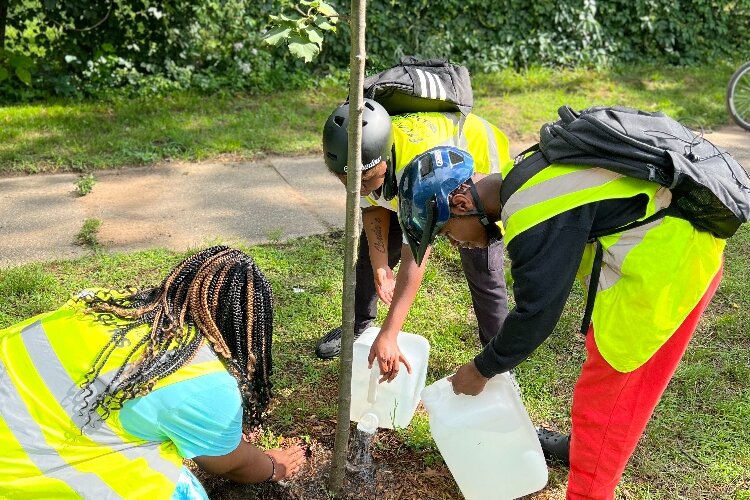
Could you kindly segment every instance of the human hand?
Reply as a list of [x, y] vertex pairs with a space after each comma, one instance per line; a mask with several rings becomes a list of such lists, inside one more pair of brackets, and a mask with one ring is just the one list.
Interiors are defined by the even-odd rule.
[[298, 471], [300, 467], [304, 464], [306, 457], [305, 451], [303, 447], [299, 445], [295, 445], [285, 449], [280, 448], [267, 450], [264, 453], [270, 457], [275, 463], [275, 468], [273, 476], [269, 480], [275, 482], [283, 480], [288, 478]]
[[475, 396], [481, 393], [484, 389], [486, 384], [489, 380], [480, 373], [476, 367], [473, 360], [459, 367], [455, 374], [447, 378], [452, 384], [454, 394], [465, 394]]
[[396, 283], [393, 271], [390, 267], [385, 266], [374, 269], [374, 280], [376, 291], [379, 297], [385, 304], [390, 305], [392, 301]]
[[406, 368], [408, 373], [411, 373], [411, 366], [407, 359], [399, 349], [395, 335], [383, 335], [382, 332], [376, 338], [371, 347], [368, 358], [369, 368], [372, 368], [374, 360], [377, 359], [380, 370], [381, 376], [379, 383], [386, 381], [391, 382], [398, 375], [401, 362]]

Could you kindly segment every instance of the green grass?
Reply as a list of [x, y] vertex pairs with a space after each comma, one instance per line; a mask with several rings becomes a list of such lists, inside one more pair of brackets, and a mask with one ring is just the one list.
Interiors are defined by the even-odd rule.
[[730, 76], [736, 68], [732, 65], [718, 63], [714, 66], [693, 68], [661, 67], [624, 67], [605, 71], [532, 69], [519, 73], [505, 71], [500, 73], [474, 76], [475, 110], [508, 134], [511, 139], [533, 139], [543, 123], [557, 118], [556, 110], [566, 103], [577, 109], [598, 105], [623, 105], [650, 111], [661, 111], [688, 124], [710, 128], [727, 124], [730, 120], [725, 107], [725, 93]]
[[[168, 160], [248, 159], [268, 154], [319, 154], [321, 125], [334, 105], [347, 93], [344, 88], [324, 86], [312, 89], [261, 96], [207, 96], [185, 93], [158, 99], [118, 100], [106, 103], [65, 101], [0, 108], [0, 175], [63, 171], [86, 172], [79, 190], [93, 187], [83, 180], [98, 169], [148, 164]], [[724, 280], [619, 485], [619, 496], [638, 499], [711, 498], [750, 499], [750, 444], [747, 439], [750, 407], [750, 230], [747, 224], [728, 244]], [[272, 244], [248, 248], [273, 284], [276, 299], [274, 348], [276, 396], [261, 441], [271, 446], [284, 436], [317, 436], [318, 422], [335, 420], [338, 361], [324, 362], [314, 357], [314, 344], [320, 335], [340, 323], [342, 244], [338, 234], [280, 243], [282, 234], [276, 229], [267, 235]], [[659, 109], [681, 120], [715, 128], [728, 122], [722, 95], [733, 67], [721, 64], [710, 68], [625, 68], [603, 71], [534, 69], [521, 73], [508, 71], [487, 75], [474, 75], [475, 111], [500, 127], [513, 140], [532, 141], [542, 123], [555, 119], [557, 108], [566, 103], [578, 108], [596, 104], [621, 104], [651, 110]], [[96, 250], [90, 258], [0, 269], [0, 328], [58, 306], [73, 292], [89, 286], [143, 286], [156, 283], [186, 255], [158, 249], [130, 254], [107, 254]], [[428, 383], [447, 375], [478, 352], [477, 328], [458, 256], [447, 244], [438, 245], [404, 329], [424, 335], [432, 343]], [[582, 289], [576, 285], [554, 335], [515, 371], [533, 422], [568, 431], [572, 388], [586, 354], [577, 332], [582, 312]], [[419, 413], [410, 427], [400, 430], [378, 446], [397, 446], [421, 456], [426, 466], [442, 461], [431, 438], [425, 413]], [[91, 218], [81, 229], [82, 243], [97, 250], [97, 220]], [[550, 489], [565, 488], [566, 468], [550, 468]]]
[[85, 220], [77, 236], [77, 243], [90, 249], [96, 251], [100, 248], [100, 244], [98, 240], [98, 232], [102, 223], [101, 219], [91, 218]]
[[[747, 439], [747, 423], [750, 419], [750, 281], [750, 226], [746, 225], [728, 242], [724, 280], [644, 435], [618, 489], [622, 498], [647, 499], [697, 498], [747, 498], [750, 493], [750, 443]], [[271, 281], [275, 296], [274, 379], [276, 396], [262, 440], [271, 446], [283, 436], [317, 436], [321, 421], [334, 421], [339, 361], [319, 361], [313, 353], [316, 339], [340, 321], [342, 246], [340, 235], [329, 235], [247, 248]], [[156, 283], [185, 255], [160, 249], [132, 254], [98, 254], [81, 259], [0, 269], [0, 328], [61, 304], [71, 293], [88, 286], [143, 286]], [[461, 274], [459, 256], [443, 242], [436, 247], [423, 285], [404, 329], [425, 335], [432, 343], [428, 383], [452, 372], [459, 364], [472, 358], [479, 348], [468, 289]], [[577, 330], [582, 312], [582, 290], [577, 285], [554, 335], [515, 370], [532, 421], [568, 430], [572, 388], [586, 354]], [[419, 412], [412, 425], [395, 433], [378, 445], [418, 453], [427, 466], [442, 461], [429, 434], [426, 416]], [[550, 489], [564, 488], [567, 470], [559, 467], [550, 468]], [[380, 321], [386, 308], [380, 307]]]
[[41, 104], [0, 107], [0, 174], [75, 171], [83, 171], [153, 163], [169, 159], [182, 160], [205, 160], [219, 157], [252, 158], [267, 154], [294, 154], [307, 153], [318, 148], [322, 124], [336, 101], [346, 95], [337, 88], [320, 88], [307, 92], [279, 93], [272, 96], [175, 94], [165, 98], [121, 99], [110, 102], [51, 101]]
[[[312, 88], [258, 96], [239, 94], [229, 96], [182, 93], [162, 98], [118, 99], [109, 102], [70, 101], [60, 100], [36, 104], [0, 107], [0, 175], [60, 171], [87, 172], [100, 169], [156, 163], [167, 160], [250, 159], [269, 154], [291, 155], [319, 153], [322, 124], [334, 106], [346, 96], [348, 89], [328, 84]], [[660, 67], [648, 68], [623, 68], [597, 71], [581, 69], [573, 70], [534, 69], [518, 73], [510, 70], [473, 76], [476, 113], [493, 122], [513, 140], [533, 141], [542, 123], [555, 119], [557, 107], [566, 104], [581, 108], [596, 104], [621, 104], [648, 110], [661, 110], [679, 119], [713, 128], [729, 122], [724, 106], [724, 92], [734, 66], [718, 63], [709, 67], [687, 68]]]

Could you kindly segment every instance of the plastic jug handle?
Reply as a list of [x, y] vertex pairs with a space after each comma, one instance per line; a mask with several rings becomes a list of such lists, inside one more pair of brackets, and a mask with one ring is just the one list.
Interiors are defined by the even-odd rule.
[[379, 368], [377, 364], [371, 369], [371, 371], [368, 388], [367, 402], [371, 404], [375, 403], [377, 397], [379, 373]]

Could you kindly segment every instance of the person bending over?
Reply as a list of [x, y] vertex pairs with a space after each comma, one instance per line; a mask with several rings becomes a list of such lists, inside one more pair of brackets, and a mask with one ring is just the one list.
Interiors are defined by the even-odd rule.
[[[370, 352], [370, 363], [376, 360], [390, 381], [397, 375], [401, 362], [410, 370], [410, 366], [399, 350], [396, 340], [423, 278], [425, 262], [420, 266], [416, 264], [403, 238], [397, 217], [397, 183], [410, 159], [439, 144], [463, 147], [475, 157], [477, 172], [486, 174], [497, 172], [509, 156], [507, 139], [503, 133], [487, 121], [474, 114], [465, 116], [457, 112], [419, 112], [392, 116], [376, 101], [366, 98], [363, 104], [361, 201], [363, 226], [356, 269], [355, 312], [355, 338], [371, 325], [376, 317], [378, 297], [389, 306], [388, 314]], [[479, 339], [482, 345], [487, 344], [498, 331], [507, 313], [507, 297], [503, 267], [503, 243], [498, 232], [485, 248], [460, 248], [462, 266], [468, 283], [479, 328]], [[346, 185], [347, 169], [349, 103], [337, 107], [326, 121], [323, 132], [324, 159], [328, 169]], [[325, 359], [339, 355], [341, 342], [341, 327], [336, 327], [321, 338], [316, 347], [318, 357]], [[401, 261], [398, 275], [394, 277], [393, 268]]]
[[136, 291], [84, 290], [57, 310], [42, 314], [0, 331], [0, 433], [3, 452], [0, 456], [0, 498], [207, 498], [204, 488], [182, 461], [190, 458], [204, 471], [244, 483], [278, 481], [293, 475], [306, 459], [301, 446], [263, 451], [242, 438], [258, 426], [271, 396], [272, 293], [269, 283], [251, 257], [235, 249], [219, 246], [201, 251], [174, 267], [159, 286]]
[[[399, 219], [417, 264], [423, 260], [427, 248], [439, 234], [446, 237], [456, 246], [483, 247], [490, 241], [483, 219], [502, 225], [514, 280], [515, 306], [505, 320], [499, 333], [473, 360], [459, 367], [451, 380], [456, 394], [478, 395], [492, 376], [508, 371], [523, 361], [551, 334], [560, 317], [576, 276], [587, 282], [600, 271], [586, 342], [587, 356], [573, 392], [571, 437], [544, 430], [539, 435], [545, 454], [570, 462], [567, 498], [612, 499], [621, 475], [652, 413], [684, 353], [701, 316], [721, 281], [725, 241], [683, 219], [659, 213], [672, 203], [672, 192], [656, 183], [624, 176], [603, 168], [547, 164], [539, 151], [504, 166], [503, 171], [480, 179], [474, 174], [472, 155], [459, 149], [442, 147], [423, 153], [406, 167], [399, 188]], [[515, 169], [527, 169], [532, 176], [501, 205], [500, 191], [506, 177]]]

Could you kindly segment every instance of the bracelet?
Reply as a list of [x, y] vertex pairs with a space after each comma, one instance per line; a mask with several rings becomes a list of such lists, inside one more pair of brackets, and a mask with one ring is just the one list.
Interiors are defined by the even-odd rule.
[[272, 465], [272, 471], [270, 476], [265, 481], [265, 482], [269, 482], [273, 481], [276, 471], [276, 463], [272, 456], [271, 456], [267, 454], [266, 455], [269, 459]]

